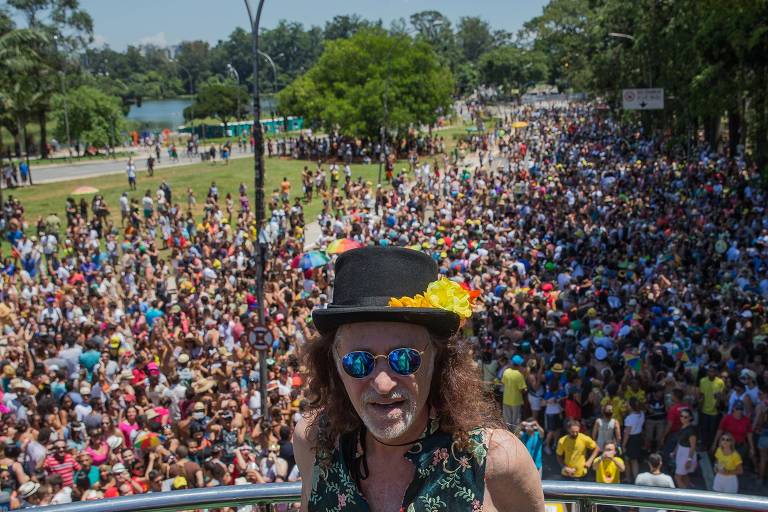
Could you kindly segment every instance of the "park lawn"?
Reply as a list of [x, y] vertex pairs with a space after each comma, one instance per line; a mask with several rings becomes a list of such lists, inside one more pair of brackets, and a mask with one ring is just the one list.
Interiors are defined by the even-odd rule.
[[[128, 189], [127, 178], [124, 174], [118, 174], [53, 183], [3, 191], [4, 197], [10, 195], [20, 199], [25, 209], [25, 218], [31, 231], [40, 216], [44, 217], [52, 213], [59, 214], [64, 229], [66, 200], [77, 187], [88, 186], [97, 188], [107, 202], [114, 225], [120, 226], [118, 197], [124, 192], [129, 192], [129, 197], [140, 200], [148, 189], [155, 196], [157, 189], [165, 178], [171, 187], [174, 201], [186, 209], [186, 189], [191, 186], [198, 202], [195, 212], [199, 218], [210, 184], [215, 181], [219, 191], [219, 205], [224, 209], [226, 193], [232, 193], [235, 211], [239, 210], [238, 189], [241, 182], [246, 184], [252, 209], [254, 197], [254, 161], [250, 157], [231, 160], [229, 165], [201, 163], [169, 168], [157, 167], [153, 177], [148, 177], [145, 172], [139, 172], [137, 178], [137, 190], [132, 192]], [[314, 169], [316, 164], [308, 161], [267, 158], [265, 162], [266, 169], [265, 182], [265, 204], [269, 203], [273, 190], [278, 188], [284, 176], [292, 183], [291, 196], [303, 196], [301, 181], [301, 172], [304, 166]], [[361, 175], [365, 181], [376, 182], [379, 166], [354, 164], [352, 168], [353, 181]], [[314, 222], [323, 204], [316, 196], [311, 204], [305, 204], [305, 218], [307, 222]], [[84, 196], [90, 207], [94, 193], [81, 196], [74, 196], [76, 200]]]

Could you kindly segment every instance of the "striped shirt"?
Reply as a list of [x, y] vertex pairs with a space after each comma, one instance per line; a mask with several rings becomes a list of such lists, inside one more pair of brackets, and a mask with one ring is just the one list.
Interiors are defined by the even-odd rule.
[[80, 469], [79, 465], [71, 454], [67, 453], [62, 461], [51, 455], [45, 458], [44, 469], [49, 473], [54, 473], [59, 474], [62, 478], [62, 483], [64, 487], [73, 487], [74, 483], [73, 479], [74, 471]]

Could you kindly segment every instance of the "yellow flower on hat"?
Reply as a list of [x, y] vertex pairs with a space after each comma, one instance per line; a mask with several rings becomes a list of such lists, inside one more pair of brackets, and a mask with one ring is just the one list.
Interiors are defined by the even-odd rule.
[[440, 279], [429, 284], [425, 293], [410, 297], [390, 298], [388, 305], [390, 307], [405, 307], [438, 308], [453, 312], [463, 319], [471, 318], [472, 314], [472, 304], [473, 296], [469, 291], [457, 283], [442, 276]]
[[429, 308], [433, 307], [429, 301], [425, 296], [421, 294], [417, 294], [416, 296], [412, 297], [391, 298], [388, 304], [389, 307], [410, 307]]

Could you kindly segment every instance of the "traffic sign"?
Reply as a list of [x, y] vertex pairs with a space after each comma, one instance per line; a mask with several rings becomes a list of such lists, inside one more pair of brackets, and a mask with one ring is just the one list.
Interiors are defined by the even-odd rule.
[[626, 110], [657, 110], [664, 109], [664, 88], [645, 88], [643, 89], [624, 89], [622, 92], [623, 108]]
[[249, 339], [254, 349], [260, 351], [267, 351], [272, 341], [272, 337], [270, 332], [266, 328], [261, 326], [258, 326], [253, 328], [249, 334]]

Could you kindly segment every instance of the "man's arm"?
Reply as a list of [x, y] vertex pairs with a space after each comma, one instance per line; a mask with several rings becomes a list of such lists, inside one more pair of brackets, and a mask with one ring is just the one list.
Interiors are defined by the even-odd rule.
[[598, 454], [600, 450], [599, 446], [595, 443], [594, 446], [592, 453], [586, 462], [586, 467], [591, 467], [593, 461], [594, 461]]
[[302, 483], [301, 510], [308, 510], [308, 504], [312, 489], [314, 457], [314, 432], [309, 430], [309, 424], [310, 420], [303, 416], [298, 422], [295, 428], [292, 440], [294, 449], [294, 454], [302, 479]]
[[544, 501], [541, 480], [533, 462], [525, 447], [519, 439], [506, 430], [497, 429], [489, 432], [490, 436], [485, 478], [486, 486], [486, 505], [501, 512], [509, 511], [544, 512]]

